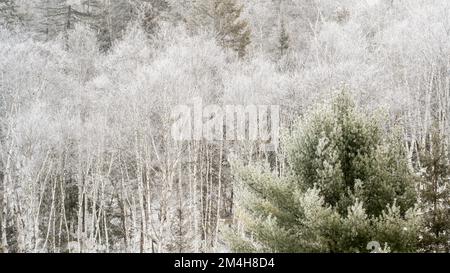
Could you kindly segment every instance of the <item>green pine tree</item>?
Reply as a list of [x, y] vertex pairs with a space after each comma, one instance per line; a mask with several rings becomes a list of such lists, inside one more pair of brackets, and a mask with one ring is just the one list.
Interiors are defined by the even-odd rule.
[[426, 145], [421, 149], [420, 156], [423, 170], [422, 175], [422, 184], [420, 194], [425, 219], [424, 223], [425, 225], [422, 234], [422, 245], [426, 251], [437, 252], [450, 252], [450, 164], [448, 156], [448, 148], [442, 134], [435, 125], [426, 141]]
[[333, 102], [331, 107], [322, 106], [302, 120], [285, 145], [290, 156], [288, 162], [292, 174], [286, 177], [281, 177], [269, 172], [270, 168], [262, 166], [244, 166], [237, 164], [234, 168], [238, 208], [237, 217], [244, 228], [226, 233], [232, 249], [236, 251], [302, 252], [367, 252], [367, 244], [372, 241], [376, 241], [394, 251], [413, 251], [417, 249], [418, 235], [421, 219], [416, 209], [415, 178], [408, 167], [403, 147], [398, 137], [388, 137], [381, 128], [377, 119], [367, 117], [358, 111], [349, 95], [342, 93]]
[[216, 39], [221, 46], [225, 48], [231, 49], [238, 53], [238, 57], [244, 57], [247, 52], [247, 48], [251, 41], [251, 32], [247, 21], [241, 18], [243, 7], [238, 4], [237, 0], [200, 0], [195, 2], [194, 6], [195, 13], [196, 13], [193, 25], [202, 26], [211, 26], [216, 34]]
[[[415, 192], [412, 175], [408, 168], [405, 152], [400, 138], [394, 136], [384, 136], [380, 128], [379, 121], [374, 118], [368, 118], [357, 111], [353, 101], [345, 94], [338, 96], [330, 109], [324, 109], [313, 114], [311, 122], [304, 123], [293, 139], [290, 149], [290, 157], [293, 173], [308, 188], [317, 185], [324, 196], [326, 203], [339, 209], [343, 214], [355, 196], [364, 202], [367, 213], [371, 216], [379, 216], [385, 208], [395, 200], [403, 213], [415, 204]], [[357, 188], [358, 181], [364, 182], [363, 187]]]

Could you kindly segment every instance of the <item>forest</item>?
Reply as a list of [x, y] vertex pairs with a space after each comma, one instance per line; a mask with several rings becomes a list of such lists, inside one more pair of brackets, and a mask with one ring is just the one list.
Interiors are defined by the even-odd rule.
[[[0, 253], [275, 253], [450, 252], [450, 1], [442, 0], [0, 0]], [[199, 97], [205, 105], [270, 105], [279, 108], [279, 134], [274, 147], [267, 149], [267, 139], [177, 139], [173, 137], [174, 109], [191, 101]]]

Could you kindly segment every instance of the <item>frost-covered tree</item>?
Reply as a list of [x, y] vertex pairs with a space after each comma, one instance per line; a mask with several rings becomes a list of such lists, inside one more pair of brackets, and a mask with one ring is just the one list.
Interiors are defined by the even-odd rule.
[[280, 57], [282, 57], [288, 52], [289, 48], [290, 44], [289, 46], [290, 39], [289, 35], [287, 32], [284, 21], [283, 20], [280, 24], [280, 32], [278, 40], [279, 40], [278, 49], [278, 53]]
[[44, 34], [47, 39], [74, 28], [77, 23], [89, 23], [93, 16], [93, 12], [96, 8], [100, 7], [100, 3], [95, 1], [88, 1], [87, 5], [83, 2], [80, 8], [79, 6], [72, 5], [72, 2], [65, 0], [39, 0], [36, 8], [39, 12], [37, 15], [37, 29], [40, 33]]
[[20, 24], [23, 17], [19, 11], [18, 10], [18, 6], [16, 2], [16, 0], [0, 0], [0, 25], [4, 25], [3, 24], [7, 25]]
[[415, 179], [408, 168], [405, 153], [397, 140], [385, 134], [374, 118], [369, 118], [357, 111], [350, 97], [344, 93], [337, 96], [330, 107], [322, 107], [303, 118], [299, 126], [293, 133], [287, 145], [287, 149], [290, 156], [288, 161], [292, 175], [279, 177], [258, 167], [238, 167], [235, 174], [239, 193], [238, 204], [241, 208], [238, 218], [244, 224], [244, 229], [236, 231], [239, 236], [231, 236], [231, 246], [236, 251], [317, 252], [365, 252], [369, 241], [378, 241], [382, 246], [386, 245], [392, 251], [417, 251], [418, 231], [421, 221], [415, 206], [416, 199], [414, 190]]
[[83, 0], [81, 9], [83, 15], [81, 22], [90, 26], [96, 32], [99, 43], [99, 47], [101, 51], [107, 51], [112, 46], [113, 38], [113, 23], [115, 22], [112, 17], [112, 7], [110, 1], [90, 0]]
[[99, 0], [84, 0], [81, 2], [82, 10], [82, 11], [86, 13], [86, 14], [93, 15], [98, 13], [98, 10], [101, 10], [105, 4], [105, 1]]
[[168, 1], [164, 0], [142, 0], [137, 4], [138, 14], [138, 19], [142, 27], [146, 33], [150, 35], [155, 34], [159, 25], [167, 16], [170, 7]]
[[37, 7], [40, 12], [39, 19], [38, 30], [46, 36], [46, 38], [52, 37], [58, 34], [60, 31], [68, 29], [73, 23], [72, 19], [71, 9], [65, 0], [64, 1], [46, 0], [40, 0]]
[[111, 26], [114, 40], [119, 37], [123, 36], [127, 26], [133, 19], [135, 19], [137, 14], [134, 5], [128, 0], [119, 0], [117, 1], [110, 1], [109, 3], [111, 12], [110, 15], [111, 16], [110, 21]]

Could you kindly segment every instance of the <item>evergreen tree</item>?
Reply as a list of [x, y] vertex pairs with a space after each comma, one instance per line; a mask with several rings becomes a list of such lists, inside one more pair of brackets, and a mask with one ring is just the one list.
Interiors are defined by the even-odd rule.
[[[193, 249], [193, 241], [194, 235], [192, 231], [192, 223], [191, 225], [192, 215], [193, 211], [189, 202], [184, 200], [183, 196], [178, 196], [178, 204], [173, 208], [171, 213], [174, 215], [174, 220], [171, 226], [170, 231], [172, 238], [168, 244], [168, 249], [170, 252], [181, 253], [191, 252]], [[182, 189], [180, 184], [178, 195], [181, 195]]]
[[[339, 209], [341, 213], [345, 213], [353, 198], [358, 198], [364, 202], [365, 208], [370, 216], [379, 216], [386, 207], [396, 201], [403, 213], [415, 203], [414, 179], [408, 168], [405, 152], [400, 138], [393, 132], [386, 138], [381, 131], [379, 121], [375, 118], [368, 118], [357, 111], [353, 101], [345, 94], [338, 96], [330, 109], [325, 109], [313, 114], [311, 122], [304, 123], [293, 138], [290, 149], [290, 157], [293, 173], [302, 184], [307, 188], [318, 186], [324, 196], [326, 203]], [[362, 187], [358, 186], [359, 181], [363, 183]]]
[[435, 252], [450, 252], [450, 163], [448, 157], [448, 148], [442, 134], [438, 128], [434, 127], [427, 140], [425, 148], [423, 147], [420, 155], [423, 170], [422, 175], [422, 184], [420, 194], [424, 213], [425, 225], [422, 234], [422, 243], [425, 250]]
[[247, 22], [241, 19], [240, 18], [242, 11], [242, 7], [237, 4], [235, 0], [216, 0], [214, 3], [214, 15], [215, 19], [214, 23], [220, 43], [226, 48], [230, 48], [237, 52], [240, 57], [243, 57], [246, 53], [246, 48], [250, 43], [250, 30]]
[[194, 20], [194, 23], [201, 26], [205, 25], [212, 27], [215, 32], [217, 41], [222, 47], [231, 49], [238, 53], [239, 57], [244, 57], [247, 51], [247, 47], [250, 43], [251, 32], [248, 23], [241, 18], [243, 7], [238, 4], [236, 0], [200, 0], [195, 3], [195, 10], [198, 15]]
[[290, 155], [288, 161], [292, 174], [282, 178], [267, 171], [267, 167], [235, 165], [234, 169], [238, 189], [236, 189], [239, 210], [238, 219], [243, 223], [244, 229], [227, 234], [233, 250], [240, 251], [297, 252], [359, 252], [366, 251], [367, 244], [372, 241], [376, 241], [394, 251], [416, 251], [418, 240], [418, 231], [421, 219], [415, 207], [416, 200], [414, 188], [415, 178], [408, 169], [405, 155], [401, 144], [395, 137], [387, 137], [382, 131], [375, 118], [368, 118], [356, 110], [353, 102], [347, 94], [343, 93], [336, 98], [330, 108], [322, 107], [305, 117], [286, 143], [286, 149]]
[[289, 49], [290, 38], [285, 27], [284, 21], [282, 21], [280, 25], [280, 32], [279, 39], [278, 52], [280, 57], [284, 57]]

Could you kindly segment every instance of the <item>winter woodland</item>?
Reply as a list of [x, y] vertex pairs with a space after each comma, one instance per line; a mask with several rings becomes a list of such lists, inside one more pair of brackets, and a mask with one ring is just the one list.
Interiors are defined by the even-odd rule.
[[[0, 253], [37, 253], [118, 252], [146, 253], [213, 252], [370, 252], [374, 243], [378, 252], [450, 252], [450, 1], [444, 0], [0, 0]], [[201, 98], [204, 105], [279, 105], [280, 139], [276, 149], [265, 149], [264, 141], [194, 139], [181, 141], [172, 138], [173, 108], [188, 102], [193, 98]]]

